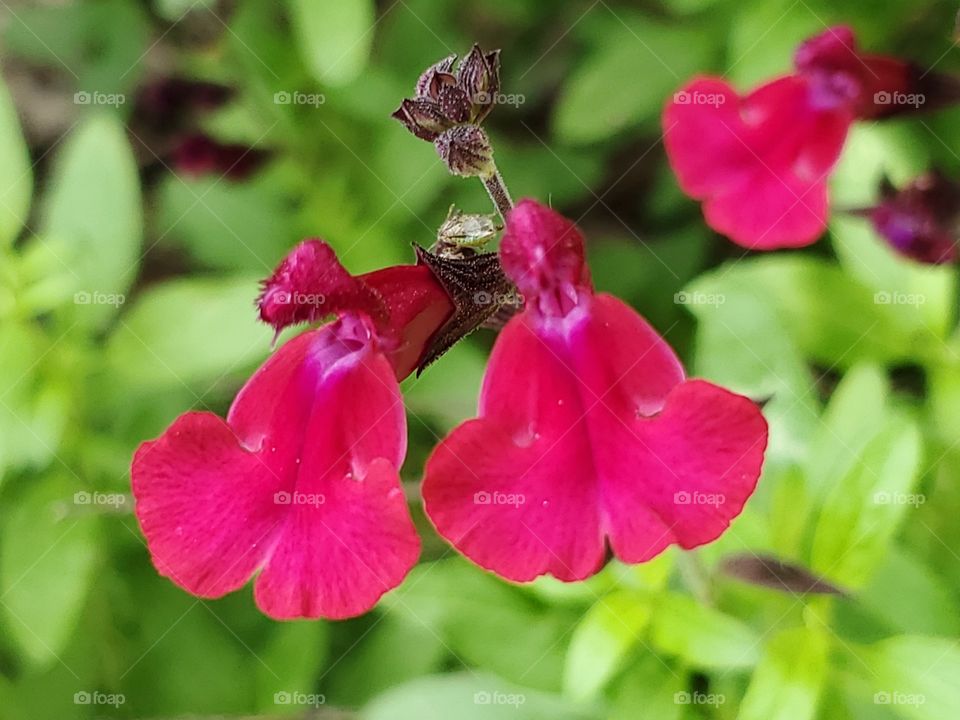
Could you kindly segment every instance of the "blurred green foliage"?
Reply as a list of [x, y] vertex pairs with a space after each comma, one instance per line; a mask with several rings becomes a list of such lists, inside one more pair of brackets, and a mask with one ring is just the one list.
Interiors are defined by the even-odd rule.
[[[323, 700], [320, 718], [347, 711], [367, 720], [538, 719], [948, 720], [960, 716], [960, 346], [955, 269], [919, 267], [896, 258], [861, 221], [838, 213], [825, 240], [807, 251], [751, 255], [712, 235], [672, 179], [659, 142], [659, 112], [669, 94], [694, 73], [723, 73], [742, 87], [787, 70], [795, 43], [835, 21], [854, 25], [865, 47], [912, 57], [924, 67], [960, 71], [949, 30], [956, 6], [946, 2], [708, 0], [455, 2], [451, 0], [113, 1], [8, 2], [3, 13], [4, 82], [0, 92], [0, 717], [13, 719], [306, 713]], [[585, 228], [596, 285], [629, 300], [680, 350], [691, 372], [766, 402], [771, 448], [758, 492], [724, 538], [695, 553], [670, 552], [641, 567], [612, 564], [586, 583], [509, 585], [456, 558], [418, 517], [427, 540], [422, 564], [372, 614], [346, 623], [274, 623], [256, 612], [248, 589], [218, 601], [196, 600], [156, 575], [130, 510], [128, 462], [136, 447], [189, 408], [224, 412], [237, 388], [270, 350], [270, 332], [255, 321], [257, 283], [302, 236], [324, 236], [354, 272], [412, 260], [410, 242], [428, 245], [452, 201], [471, 211], [488, 211], [481, 186], [449, 178], [433, 152], [388, 117], [425, 65], [474, 43], [503, 48], [503, 91], [516, 97], [490, 118], [499, 165], [514, 195], [548, 200]], [[136, 88], [159, 76], [211, 79], [236, 89], [230, 104], [196, 121], [213, 138], [270, 151], [269, 163], [247, 180], [184, 177], [171, 170], [168, 147], [133, 121]], [[870, 203], [882, 173], [902, 182], [931, 165], [960, 173], [960, 110], [855, 128], [832, 186], [837, 209]], [[414, 496], [423, 461], [438, 437], [472, 413], [491, 335], [478, 332], [418, 378], [405, 381], [412, 441], [404, 475]], [[718, 573], [719, 561], [734, 552], [771, 554], [811, 569], [848, 592], [837, 598], [803, 596], [747, 585]], [[278, 103], [277, 93], [313, 94], [314, 104]]]

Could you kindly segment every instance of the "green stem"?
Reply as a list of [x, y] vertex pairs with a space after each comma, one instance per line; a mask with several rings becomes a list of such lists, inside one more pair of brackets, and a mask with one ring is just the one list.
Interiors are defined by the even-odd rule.
[[480, 176], [483, 184], [501, 217], [506, 222], [507, 215], [513, 207], [513, 203], [508, 190], [498, 170], [494, 168], [491, 174], [486, 176]]

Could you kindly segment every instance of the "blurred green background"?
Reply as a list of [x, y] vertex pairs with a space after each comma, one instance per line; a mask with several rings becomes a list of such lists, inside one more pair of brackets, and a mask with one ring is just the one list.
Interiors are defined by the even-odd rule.
[[[0, 97], [0, 718], [48, 718], [285, 715], [373, 720], [534, 719], [950, 720], [960, 717], [960, 365], [955, 269], [919, 267], [895, 258], [860, 219], [836, 217], [823, 241], [803, 252], [748, 253], [712, 234], [674, 182], [659, 141], [659, 113], [665, 99], [695, 72], [722, 73], [741, 88], [787, 70], [795, 43], [837, 21], [851, 23], [865, 48], [911, 57], [927, 68], [960, 72], [960, 51], [951, 44], [955, 3], [803, 0], [497, 1], [411, 0], [261, 1], [3, 1], [0, 10], [4, 78]], [[423, 461], [439, 437], [472, 413], [492, 334], [478, 332], [405, 387], [411, 446], [403, 473], [426, 542], [421, 565], [369, 615], [352, 621], [275, 623], [256, 612], [249, 588], [217, 601], [196, 600], [156, 574], [131, 511], [128, 465], [134, 449], [189, 408], [224, 412], [237, 388], [269, 352], [271, 332], [255, 320], [257, 281], [303, 236], [323, 236], [354, 272], [412, 260], [410, 242], [429, 245], [451, 202], [476, 213], [490, 210], [479, 182], [450, 179], [433, 150], [388, 117], [424, 67], [475, 42], [503, 49], [503, 90], [517, 102], [496, 108], [488, 124], [511, 193], [550, 202], [584, 228], [596, 285], [628, 299], [678, 349], [691, 372], [766, 402], [772, 440], [759, 490], [723, 539], [692, 554], [670, 551], [643, 567], [612, 563], [588, 583], [511, 585], [474, 568], [433, 535], [415, 500]], [[870, 203], [882, 172], [900, 183], [932, 165], [960, 174], [960, 110], [855, 128], [833, 184], [837, 208]], [[228, 104], [180, 122], [137, 112], [140, 88], [168, 76], [209, 80], [235, 89]], [[244, 180], [180, 173], [169, 149], [186, 130], [270, 153]], [[818, 597], [751, 585], [723, 574], [719, 563], [732, 554], [775, 556], [809, 569], [849, 592], [844, 597]], [[313, 104], [277, 103], [276, 93], [312, 94]]]

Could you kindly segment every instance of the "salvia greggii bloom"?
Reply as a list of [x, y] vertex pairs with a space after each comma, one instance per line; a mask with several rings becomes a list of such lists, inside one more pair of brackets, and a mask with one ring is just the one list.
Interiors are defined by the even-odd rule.
[[881, 201], [874, 207], [853, 212], [870, 220], [875, 230], [897, 253], [921, 263], [932, 264], [952, 263], [957, 260], [960, 237], [960, 185], [934, 170], [917, 177], [899, 190], [885, 180], [880, 187]]
[[482, 385], [478, 417], [459, 426], [436, 448], [426, 464], [423, 491], [426, 512], [440, 534], [475, 563], [512, 581], [527, 581], [545, 573], [571, 582], [593, 575], [604, 564], [608, 545], [614, 556], [630, 564], [649, 560], [672, 544], [689, 549], [717, 538], [739, 513], [757, 485], [767, 440], [767, 425], [756, 403], [705, 381], [687, 379], [674, 351], [641, 316], [617, 298], [593, 290], [584, 256], [583, 238], [572, 223], [537, 202], [524, 200], [509, 214], [500, 252], [503, 268], [525, 299], [524, 309], [510, 320], [496, 341]]
[[500, 68], [499, 51], [486, 53], [475, 45], [455, 70], [456, 56], [452, 54], [426, 70], [416, 84], [414, 97], [403, 100], [393, 116], [417, 137], [434, 143], [438, 153], [453, 174], [464, 176], [483, 176], [491, 173], [493, 152], [489, 140], [480, 125], [492, 109], [500, 88]]
[[861, 53], [850, 28], [839, 25], [803, 42], [794, 53], [795, 72], [772, 80], [741, 96], [722, 78], [697, 77], [676, 93], [665, 109], [662, 120], [666, 151], [682, 190], [701, 201], [706, 222], [715, 230], [747, 248], [764, 250], [810, 245], [825, 231], [828, 212], [827, 181], [839, 158], [851, 124], [857, 120], [880, 118], [943, 106], [960, 99], [960, 83], [951, 77], [921, 72], [914, 65], [898, 59]]
[[254, 597], [262, 611], [273, 618], [346, 618], [368, 611], [383, 593], [399, 584], [418, 558], [420, 545], [397, 474], [406, 452], [406, 422], [398, 381], [416, 367], [432, 336], [454, 310], [446, 293], [426, 266], [397, 266], [354, 278], [340, 265], [330, 247], [318, 240], [307, 240], [294, 249], [265, 283], [259, 302], [261, 318], [279, 331], [290, 325], [334, 317], [333, 322], [305, 332], [281, 346], [240, 390], [225, 420], [210, 412], [188, 412], [177, 419], [160, 437], [139, 447], [131, 469], [137, 516], [157, 570], [194, 595], [213, 599], [242, 587], [256, 574]]

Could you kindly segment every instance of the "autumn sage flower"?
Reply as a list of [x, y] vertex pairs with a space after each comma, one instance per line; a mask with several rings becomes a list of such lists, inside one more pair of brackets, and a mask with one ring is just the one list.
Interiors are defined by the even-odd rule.
[[500, 87], [500, 68], [499, 51], [485, 53], [475, 44], [455, 72], [456, 55], [451, 55], [426, 70], [416, 84], [414, 97], [403, 100], [400, 106], [393, 114], [410, 132], [422, 139], [434, 143], [438, 153], [453, 174], [464, 176], [486, 176], [495, 172], [492, 146], [480, 125], [492, 109]]
[[794, 56], [795, 72], [770, 81], [741, 96], [722, 78], [697, 77], [675, 94], [664, 110], [662, 121], [666, 152], [682, 190], [702, 202], [705, 219], [713, 229], [745, 247], [763, 250], [810, 245], [824, 232], [828, 213], [827, 181], [839, 158], [851, 124], [857, 120], [881, 118], [944, 106], [960, 99], [960, 82], [948, 76], [921, 72], [907, 61], [859, 52], [852, 29], [839, 25], [801, 43]]
[[420, 545], [397, 474], [406, 452], [406, 422], [398, 382], [416, 367], [430, 340], [454, 310], [448, 295], [426, 265], [397, 266], [353, 278], [340, 264], [328, 244], [310, 239], [294, 249], [265, 283], [259, 302], [261, 318], [277, 329], [334, 315], [335, 321], [286, 342], [242, 387], [225, 420], [210, 412], [188, 412], [176, 420], [158, 439], [143, 444], [135, 455], [131, 473], [137, 515], [157, 570], [191, 593], [210, 599], [238, 589], [256, 573], [255, 600], [264, 613], [278, 619], [309, 617], [345, 618], [368, 611], [383, 593], [400, 583], [418, 558]]
[[899, 254], [924, 264], [942, 264], [956, 261], [960, 236], [960, 185], [935, 170], [920, 175], [899, 190], [885, 179], [880, 188], [881, 201], [876, 206], [853, 212], [869, 219], [877, 233]]
[[482, 386], [478, 417], [462, 424], [440, 443], [428, 460], [422, 489], [426, 512], [440, 534], [475, 563], [512, 581], [527, 581], [546, 573], [568, 582], [595, 574], [605, 561], [607, 543], [615, 556], [630, 564], [649, 560], [673, 543], [688, 549], [716, 539], [740, 512], [758, 482], [767, 440], [767, 426], [758, 406], [750, 400], [702, 380], [688, 380], [673, 350], [642, 317], [616, 297], [593, 291], [584, 257], [583, 239], [572, 222], [536, 202], [525, 199], [509, 215], [500, 253], [505, 271], [525, 298], [525, 309], [511, 320], [496, 341]]

